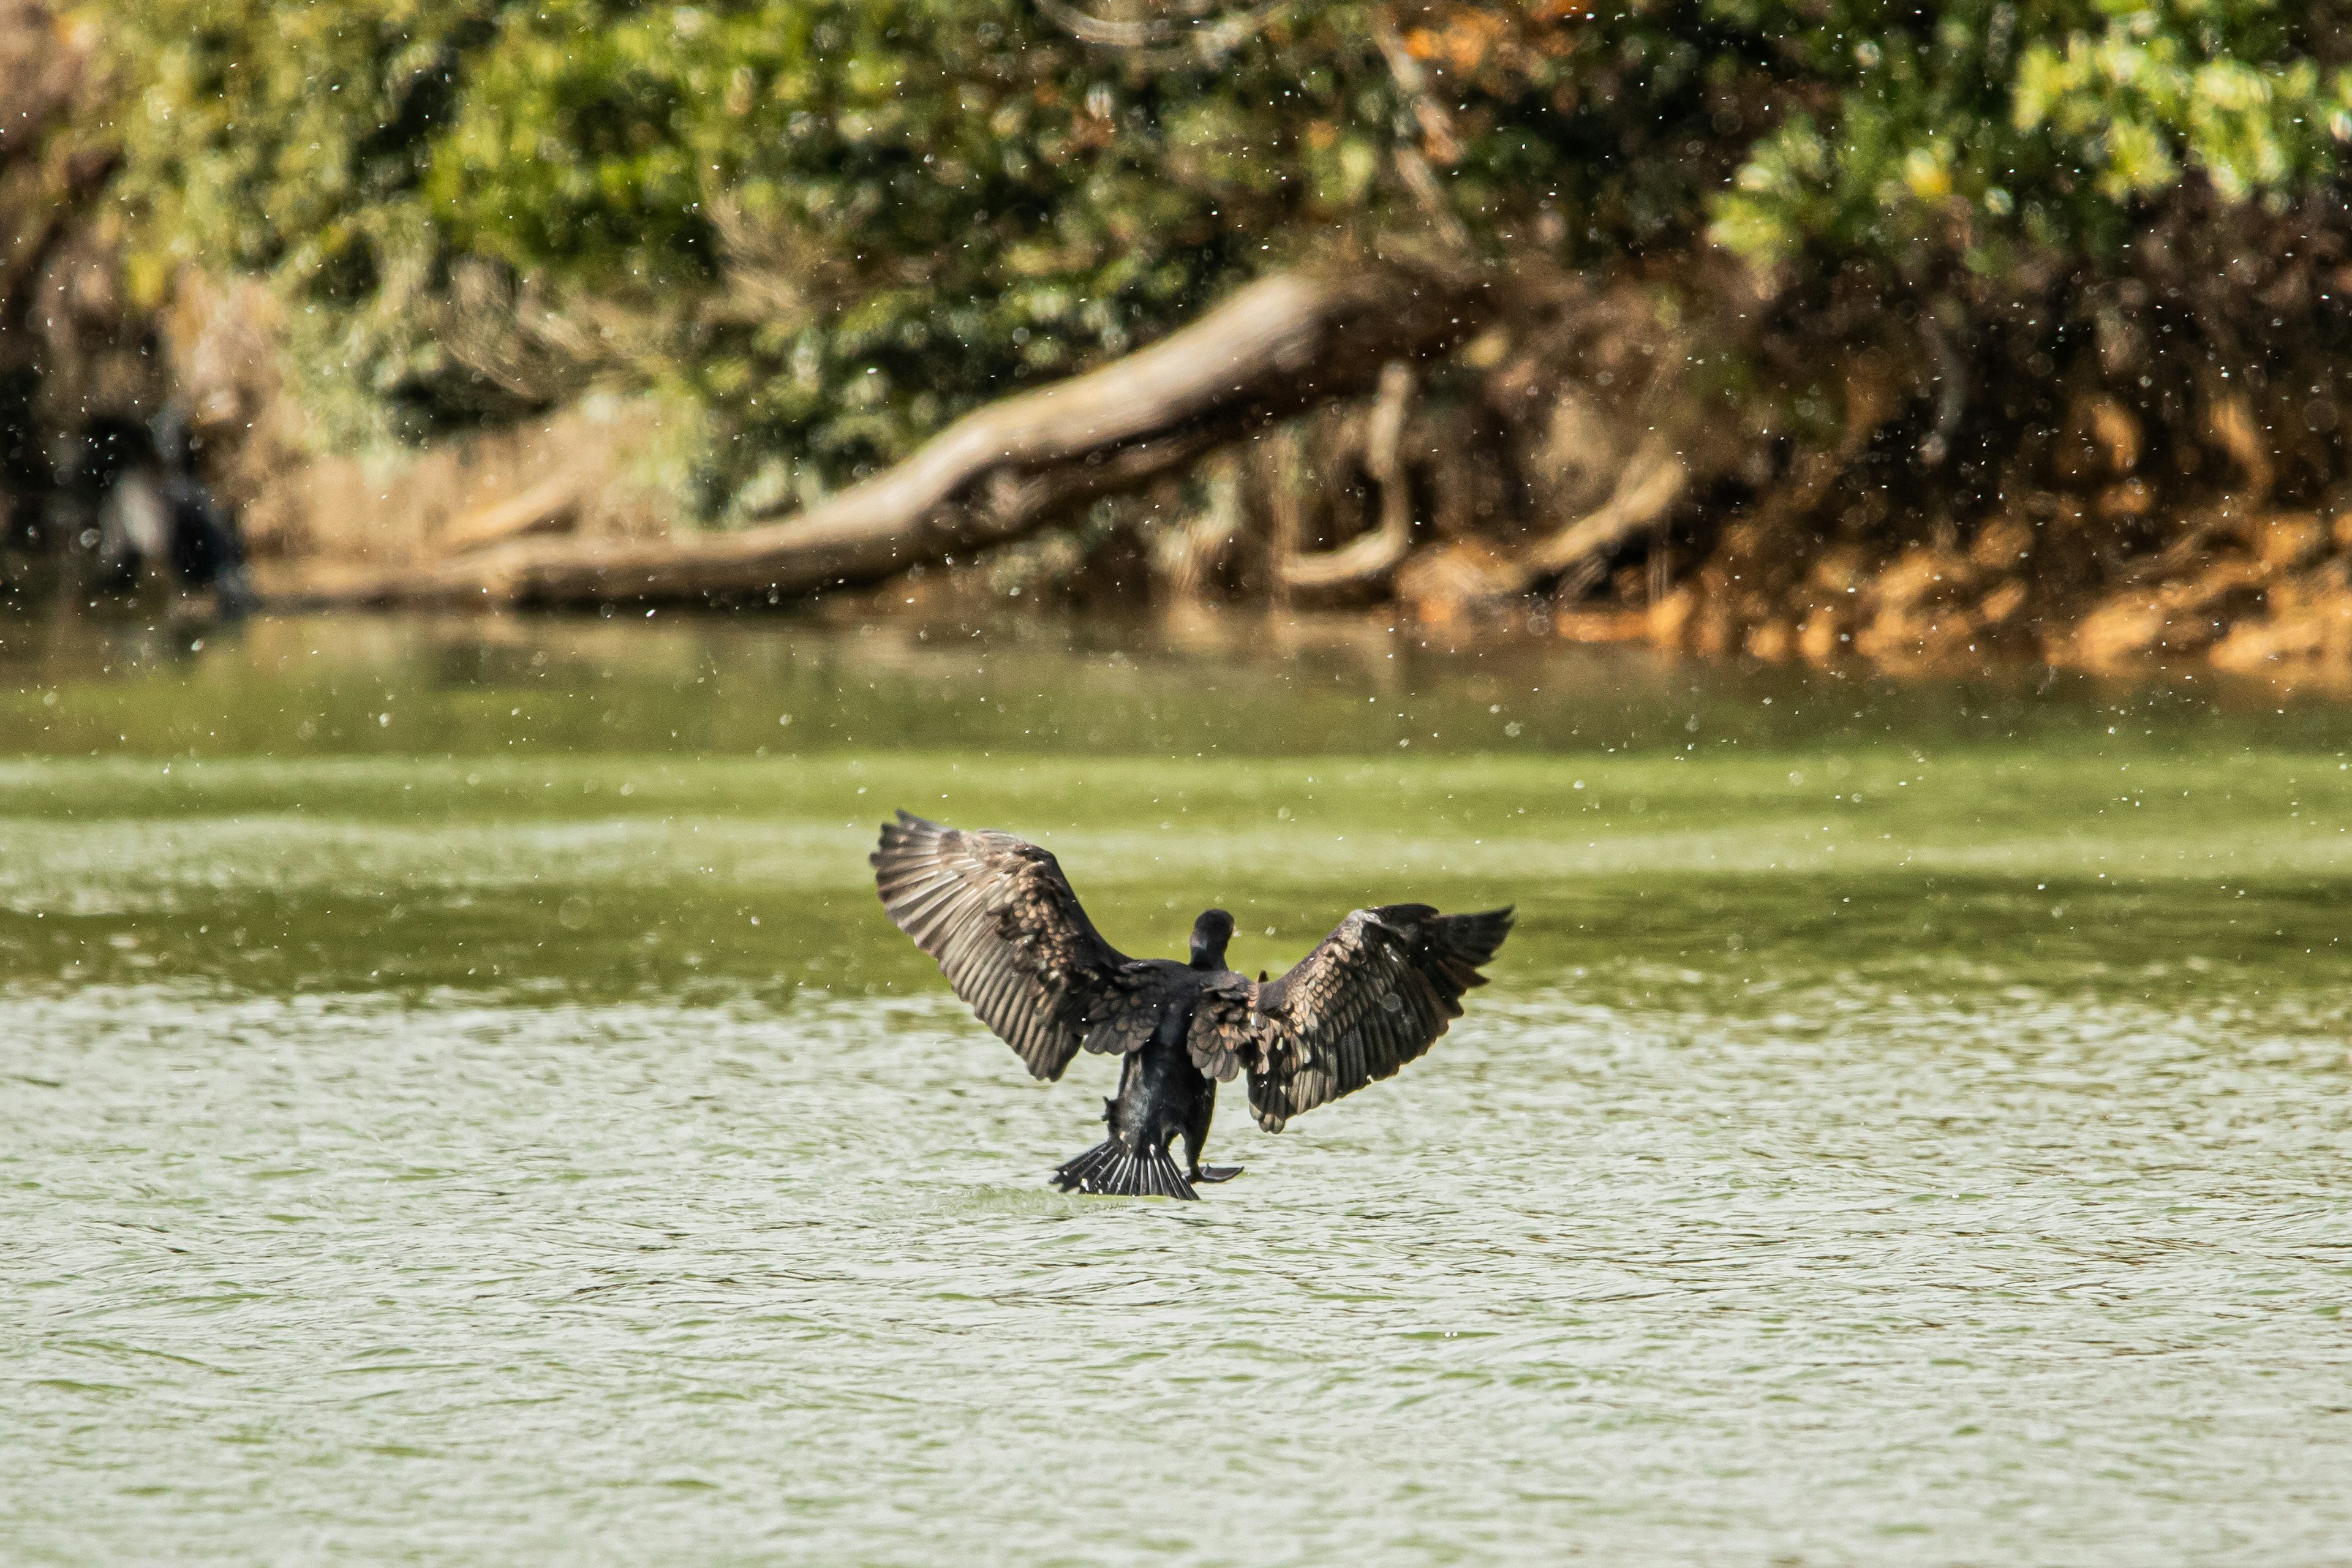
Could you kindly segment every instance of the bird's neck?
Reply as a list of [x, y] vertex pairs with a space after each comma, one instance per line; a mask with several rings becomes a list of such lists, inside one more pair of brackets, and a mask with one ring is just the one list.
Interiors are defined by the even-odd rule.
[[1222, 969], [1224, 965], [1223, 949], [1212, 950], [1202, 944], [1194, 943], [1191, 950], [1191, 966], [1196, 970], [1211, 971]]

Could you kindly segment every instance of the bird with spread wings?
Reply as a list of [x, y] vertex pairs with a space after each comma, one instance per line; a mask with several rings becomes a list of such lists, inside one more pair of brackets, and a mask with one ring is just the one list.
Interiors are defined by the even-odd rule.
[[[1510, 909], [1449, 916], [1423, 904], [1360, 908], [1281, 978], [1252, 981], [1223, 963], [1234, 921], [1223, 910], [1206, 910], [1193, 924], [1189, 962], [1128, 958], [1099, 935], [1050, 852], [1008, 833], [950, 828], [902, 812], [884, 826], [872, 859], [880, 900], [892, 921], [936, 961], [956, 994], [1018, 1053], [1034, 1077], [1055, 1081], [1082, 1049], [1123, 1057], [1119, 1093], [1105, 1104], [1109, 1138], [1056, 1169], [1054, 1182], [1066, 1191], [1193, 1199], [1195, 1183], [1226, 1181], [1239, 1171], [1201, 1163], [1218, 1084], [1246, 1072], [1252, 1111], [1265, 1131], [1398, 1071], [1444, 1035], [1513, 925]], [[1170, 1150], [1181, 1135], [1189, 1159], [1180, 1171]]]

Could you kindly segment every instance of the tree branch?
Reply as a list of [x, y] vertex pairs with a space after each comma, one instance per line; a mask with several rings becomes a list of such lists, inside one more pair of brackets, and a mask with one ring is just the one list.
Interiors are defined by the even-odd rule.
[[1519, 563], [1528, 584], [1550, 576], [1574, 574], [1658, 521], [1681, 497], [1690, 476], [1682, 458], [1654, 437], [1636, 452], [1601, 507], [1563, 527], [1524, 556]]
[[784, 522], [658, 542], [526, 538], [426, 568], [360, 582], [305, 602], [541, 604], [778, 601], [885, 579], [914, 565], [967, 554], [1029, 534], [1095, 498], [1131, 489], [1273, 421], [1367, 388], [1389, 362], [1444, 353], [1484, 321], [1487, 310], [1483, 286], [1376, 267], [1342, 279], [1279, 273], [1245, 287], [1196, 321], [1150, 346], [1084, 374], [974, 410], [901, 463]]
[[1381, 490], [1381, 524], [1333, 551], [1292, 556], [1280, 564], [1283, 584], [1293, 592], [1324, 590], [1371, 583], [1389, 575], [1403, 560], [1410, 548], [1413, 510], [1400, 447], [1414, 387], [1412, 369], [1400, 361], [1383, 367], [1377, 399], [1365, 436], [1365, 467]]

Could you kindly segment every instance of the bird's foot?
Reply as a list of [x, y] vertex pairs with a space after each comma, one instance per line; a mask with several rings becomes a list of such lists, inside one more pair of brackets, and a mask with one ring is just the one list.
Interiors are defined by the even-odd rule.
[[1190, 1172], [1188, 1179], [1195, 1184], [1215, 1184], [1226, 1182], [1243, 1173], [1243, 1167], [1198, 1166]]

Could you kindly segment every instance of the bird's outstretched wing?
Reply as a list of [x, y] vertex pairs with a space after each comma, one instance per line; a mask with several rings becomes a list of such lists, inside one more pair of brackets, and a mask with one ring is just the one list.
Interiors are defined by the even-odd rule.
[[1196, 1067], [1212, 1077], [1226, 1080], [1246, 1068], [1255, 1119], [1269, 1131], [1280, 1131], [1289, 1118], [1387, 1077], [1424, 1053], [1462, 1012], [1460, 998], [1468, 988], [1486, 983], [1477, 967], [1490, 961], [1514, 923], [1510, 909], [1449, 917], [1426, 905], [1405, 904], [1355, 910], [1298, 965], [1271, 983], [1252, 983], [1240, 974], [1223, 974], [1203, 992], [1187, 1040]]
[[1013, 1046], [1035, 1078], [1056, 1080], [1082, 1047], [1100, 1051], [1137, 1049], [1149, 1038], [1158, 1011], [1150, 1004], [1154, 972], [1114, 950], [1096, 931], [1051, 853], [1008, 833], [952, 829], [899, 811], [897, 821], [884, 825], [872, 863], [881, 900], [892, 921], [936, 961], [954, 991], [994, 1033]]

